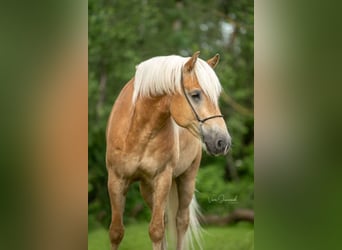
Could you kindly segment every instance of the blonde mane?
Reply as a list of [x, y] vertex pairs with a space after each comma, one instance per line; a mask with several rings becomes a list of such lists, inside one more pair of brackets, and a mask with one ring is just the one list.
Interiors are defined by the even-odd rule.
[[[137, 66], [135, 75], [134, 84], [133, 102], [134, 104], [138, 97], [147, 97], [173, 94], [177, 92], [181, 92], [181, 77], [183, 66], [191, 57], [184, 57], [173, 55], [169, 56], [161, 56], [152, 58], [141, 63]], [[222, 89], [221, 85], [213, 69], [209, 66], [207, 62], [199, 58], [198, 58], [195, 64], [194, 71], [197, 77], [200, 86], [203, 91], [215, 105], [217, 105], [217, 101]]]

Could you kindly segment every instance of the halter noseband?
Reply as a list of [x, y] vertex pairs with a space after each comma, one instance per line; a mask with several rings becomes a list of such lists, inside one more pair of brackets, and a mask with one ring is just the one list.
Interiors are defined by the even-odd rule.
[[185, 90], [185, 87], [183, 81], [183, 76], [181, 73], [181, 84], [183, 93], [187, 101], [195, 116], [197, 120], [200, 124], [202, 124], [208, 120], [216, 118], [222, 118], [225, 116], [221, 115], [215, 115], [211, 116], [201, 119], [196, 111], [189, 98]]

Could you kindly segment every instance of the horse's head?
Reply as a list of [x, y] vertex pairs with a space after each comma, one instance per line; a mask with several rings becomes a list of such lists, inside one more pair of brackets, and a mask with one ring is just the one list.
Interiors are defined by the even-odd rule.
[[213, 70], [219, 61], [219, 55], [217, 54], [206, 62], [198, 58], [200, 52], [196, 52], [183, 66], [182, 79], [181, 85], [182, 89], [181, 93], [177, 93], [172, 97], [171, 106], [171, 114], [173, 118], [179, 126], [186, 128], [193, 134], [202, 140], [205, 150], [210, 154], [215, 155], [226, 154], [231, 144], [231, 138], [229, 134], [224, 120], [222, 117], [218, 104], [218, 99], [221, 89], [220, 84]]

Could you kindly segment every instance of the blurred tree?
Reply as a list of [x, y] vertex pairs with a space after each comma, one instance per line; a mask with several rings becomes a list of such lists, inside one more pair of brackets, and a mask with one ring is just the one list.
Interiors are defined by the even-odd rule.
[[[211, 158], [204, 154], [198, 179], [197, 188], [203, 194], [199, 194], [199, 201], [205, 213], [214, 213], [223, 214], [233, 210], [235, 206], [253, 208], [253, 181], [254, 171], [253, 164], [254, 146], [253, 85], [254, 67], [253, 46], [254, 32], [253, 34], [254, 16], [253, 1], [242, 0], [230, 1], [217, 0], [213, 1], [192, 1], [180, 0], [176, 1], [140, 0], [118, 1], [100, 0], [88, 0], [89, 43], [89, 128], [88, 132], [89, 144], [89, 213], [95, 214], [100, 221], [107, 224], [110, 214], [109, 202], [106, 185], [107, 177], [105, 162], [105, 130], [108, 117], [115, 99], [122, 88], [134, 75], [136, 64], [153, 56], [176, 54], [189, 57], [194, 51], [201, 50], [201, 58], [206, 59], [217, 53], [221, 54], [221, 61], [216, 70], [224, 90], [221, 100], [221, 110], [226, 120], [234, 142], [228, 157]], [[126, 207], [125, 220], [132, 220], [132, 214], [144, 219], [150, 215], [140, 196], [137, 185], [133, 185], [128, 194]], [[228, 207], [208, 203], [208, 198], [212, 193], [218, 191], [228, 196], [239, 194], [239, 205], [233, 204]]]

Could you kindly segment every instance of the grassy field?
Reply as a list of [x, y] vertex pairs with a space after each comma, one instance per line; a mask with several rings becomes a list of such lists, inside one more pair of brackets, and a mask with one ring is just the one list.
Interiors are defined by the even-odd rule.
[[[203, 235], [204, 241], [203, 249], [214, 250], [254, 250], [254, 227], [249, 224], [241, 223], [237, 225], [228, 227], [206, 227]], [[133, 250], [137, 249], [142, 250], [146, 249], [151, 250], [152, 246], [148, 234], [148, 223], [141, 223], [137, 224], [131, 224], [125, 227], [125, 236], [120, 246], [120, 250]], [[88, 250], [110, 250], [108, 234], [107, 229], [93, 224], [89, 225], [88, 240]]]

